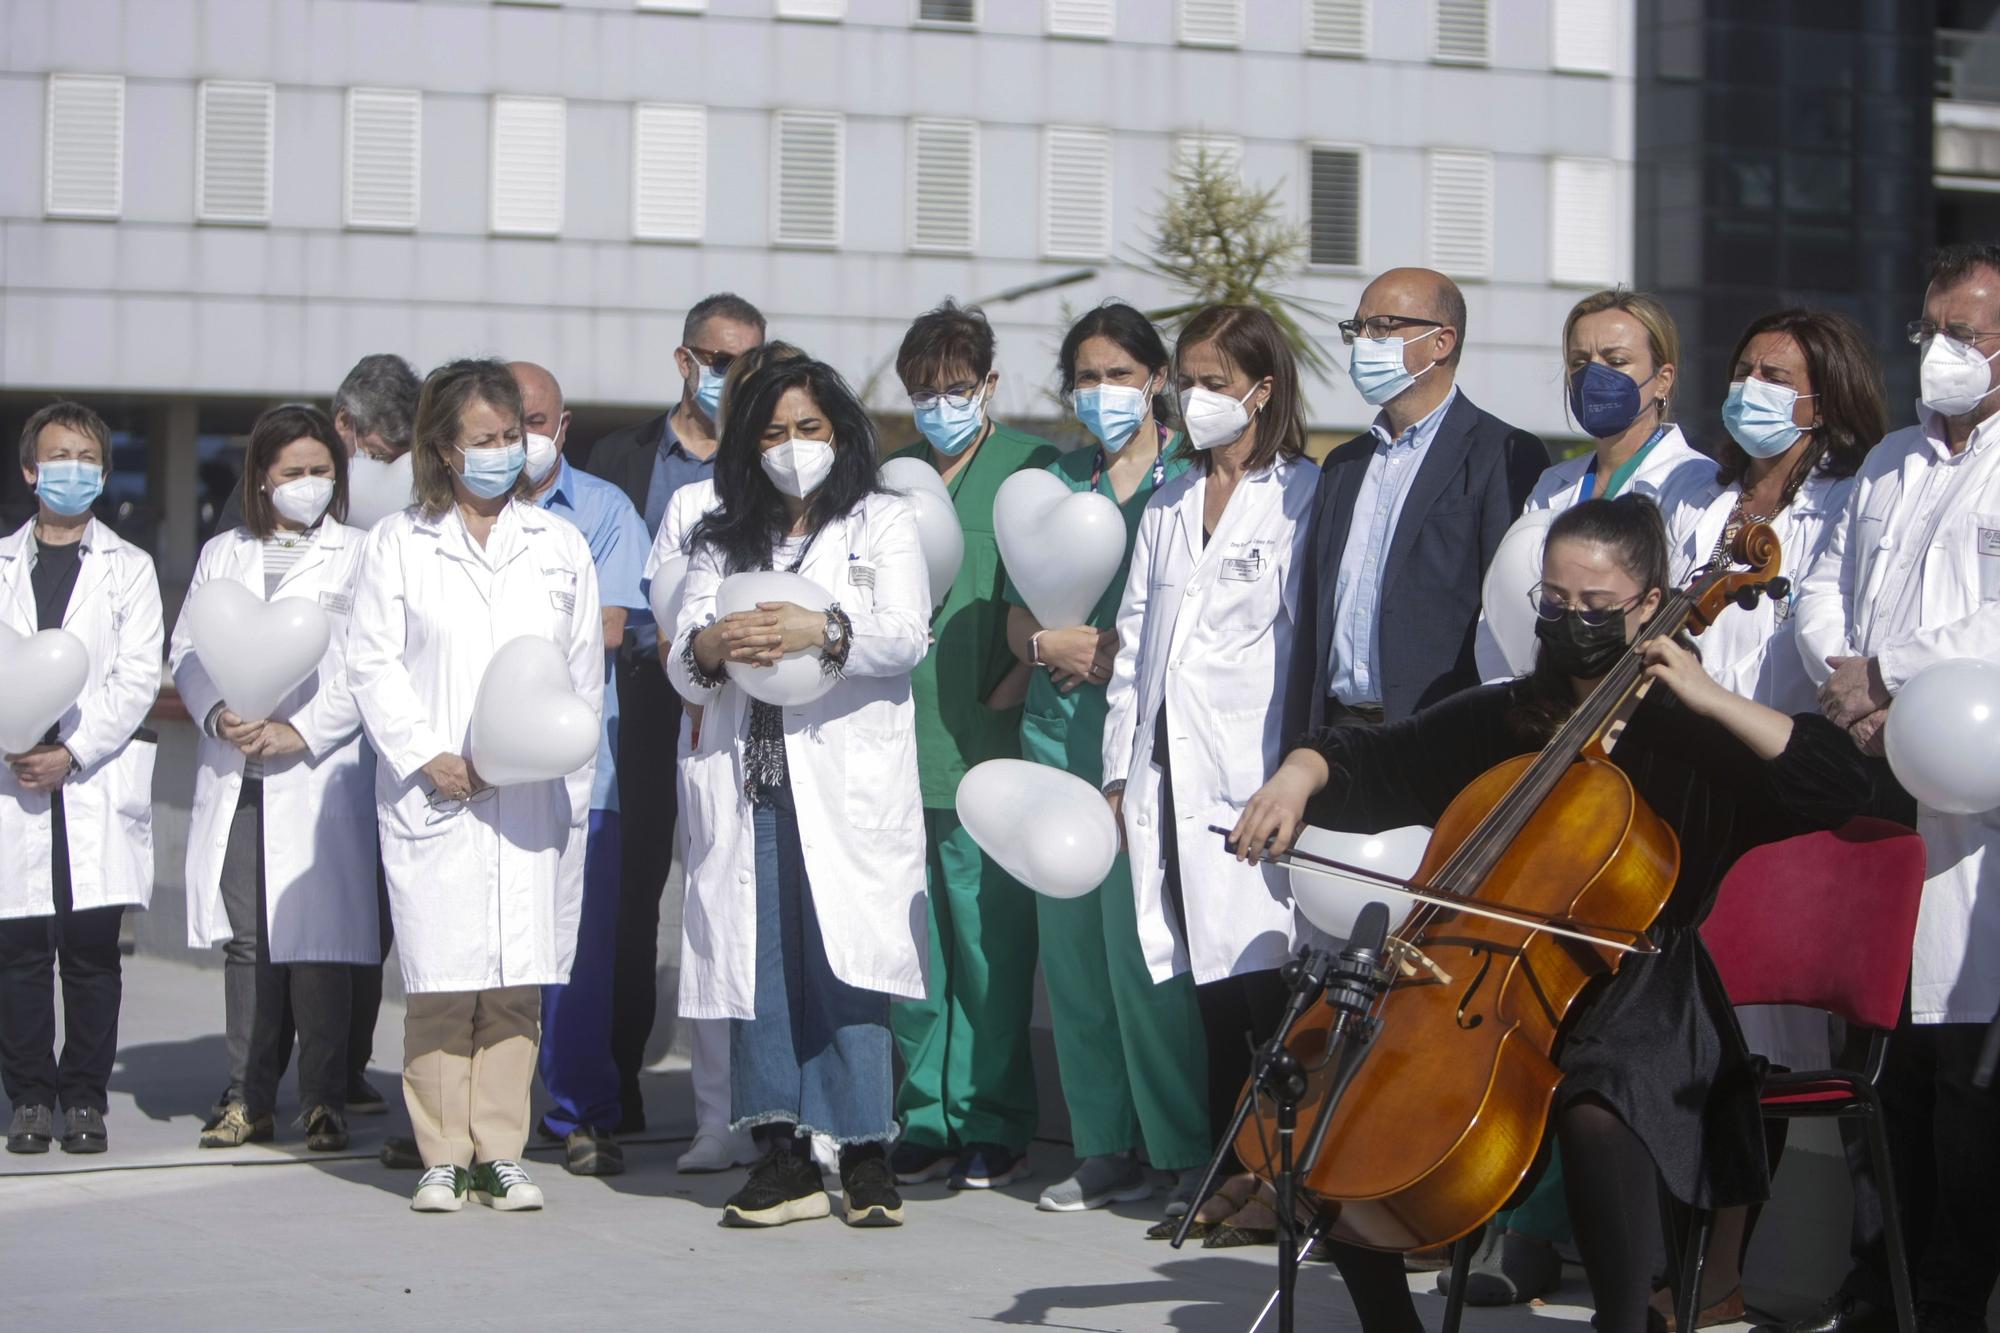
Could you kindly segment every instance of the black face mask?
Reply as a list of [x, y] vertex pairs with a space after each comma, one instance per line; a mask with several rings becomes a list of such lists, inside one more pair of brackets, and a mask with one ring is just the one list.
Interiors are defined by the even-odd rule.
[[1627, 648], [1623, 613], [1604, 624], [1588, 625], [1577, 610], [1567, 610], [1558, 619], [1537, 618], [1535, 630], [1540, 647], [1540, 660], [1565, 676], [1582, 679], [1596, 679], [1607, 673]]

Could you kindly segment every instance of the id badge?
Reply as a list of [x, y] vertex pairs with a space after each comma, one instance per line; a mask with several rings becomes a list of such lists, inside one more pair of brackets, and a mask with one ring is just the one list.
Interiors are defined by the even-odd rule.
[[1222, 562], [1220, 576], [1224, 581], [1253, 582], [1261, 578], [1265, 570], [1265, 563], [1262, 559], [1261, 551], [1253, 548], [1245, 556], [1225, 558]]

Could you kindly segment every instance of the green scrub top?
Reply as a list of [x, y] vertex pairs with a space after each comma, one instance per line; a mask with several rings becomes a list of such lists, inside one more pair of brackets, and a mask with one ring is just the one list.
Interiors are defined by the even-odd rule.
[[[925, 808], [953, 810], [958, 784], [969, 768], [988, 759], [1019, 757], [1021, 708], [991, 709], [983, 703], [1017, 663], [1006, 641], [1005, 580], [992, 521], [997, 488], [1014, 472], [1048, 466], [1061, 457], [1052, 443], [996, 423], [969, 462], [948, 485], [964, 538], [964, 559], [948, 595], [932, 617], [932, 648], [912, 674], [921, 795]], [[921, 440], [891, 455], [933, 461], [929, 445]]]
[[[1102, 775], [1102, 737], [1108, 709], [1105, 686], [1085, 682], [1066, 693], [1056, 686], [1048, 668], [1036, 668], [1031, 677], [1021, 725], [1022, 758], [1057, 767], [1099, 786]], [[1119, 505], [1127, 530], [1124, 559], [1086, 623], [1094, 629], [1115, 629], [1118, 612], [1128, 578], [1138, 525], [1146, 505], [1158, 488], [1188, 470], [1192, 462], [1178, 446], [1182, 437], [1176, 434], [1161, 447], [1161, 467], [1150, 468], [1133, 495]], [[1094, 490], [1118, 503], [1108, 472], [1092, 484], [1099, 451], [1095, 446], [1074, 449], [1048, 468], [1075, 492]], [[1005, 594], [1009, 605], [1027, 606], [1009, 579]]]

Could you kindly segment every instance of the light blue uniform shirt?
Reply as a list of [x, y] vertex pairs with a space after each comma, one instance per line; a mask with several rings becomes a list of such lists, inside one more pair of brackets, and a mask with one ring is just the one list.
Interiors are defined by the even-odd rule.
[[1392, 440], [1386, 427], [1387, 414], [1380, 414], [1370, 429], [1377, 443], [1356, 498], [1336, 583], [1334, 625], [1329, 658], [1329, 693], [1349, 706], [1381, 704], [1379, 661], [1380, 598], [1388, 551], [1411, 486], [1443, 420], [1458, 395], [1455, 385], [1438, 407]]
[[[641, 589], [641, 574], [650, 545], [643, 520], [618, 485], [572, 468], [565, 459], [559, 459], [557, 481], [538, 500], [543, 509], [563, 515], [579, 529], [590, 548], [597, 574], [602, 607], [624, 607], [630, 612], [644, 612], [647, 605]], [[592, 810], [618, 811], [614, 745], [619, 709], [613, 666], [617, 644], [606, 644], [603, 725], [592, 797]]]

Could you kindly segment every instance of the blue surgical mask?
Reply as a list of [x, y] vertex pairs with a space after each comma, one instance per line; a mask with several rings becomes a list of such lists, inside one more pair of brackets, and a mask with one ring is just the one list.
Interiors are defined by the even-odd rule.
[[1411, 342], [1421, 342], [1440, 331], [1435, 328], [1415, 339], [1407, 340], [1400, 337], [1374, 338], [1357, 338], [1352, 345], [1349, 370], [1351, 382], [1369, 405], [1381, 406], [1399, 396], [1439, 364], [1435, 362], [1414, 376], [1405, 369], [1404, 348]]
[[726, 376], [702, 364], [699, 368], [695, 397], [697, 404], [712, 423], [719, 424], [719, 409]]
[[1646, 381], [1635, 381], [1631, 376], [1599, 362], [1588, 362], [1570, 376], [1570, 406], [1578, 425], [1593, 438], [1603, 439], [1618, 435], [1630, 427], [1643, 411], [1640, 389], [1657, 375], [1648, 377]]
[[956, 399], [947, 395], [939, 395], [929, 406], [916, 408], [914, 412], [915, 424], [930, 444], [942, 454], [955, 456], [965, 451], [978, 435], [983, 423], [983, 404], [986, 396], [983, 388], [969, 399]]
[[516, 441], [505, 446], [459, 450], [464, 466], [460, 478], [468, 490], [479, 497], [490, 499], [506, 494], [513, 486], [524, 465], [526, 448]]
[[1774, 457], [1787, 451], [1807, 429], [1796, 425], [1793, 418], [1795, 402], [1817, 395], [1800, 395], [1795, 390], [1757, 378], [1750, 378], [1731, 383], [1721, 415], [1730, 435], [1745, 452], [1756, 459]]
[[37, 467], [35, 490], [39, 500], [58, 515], [72, 517], [86, 513], [102, 492], [104, 483], [103, 469], [97, 464], [83, 460], [63, 459], [40, 463]]
[[1075, 391], [1074, 409], [1079, 422], [1097, 438], [1107, 453], [1117, 454], [1133, 437], [1148, 411], [1147, 395], [1141, 389], [1120, 385], [1102, 385]]

